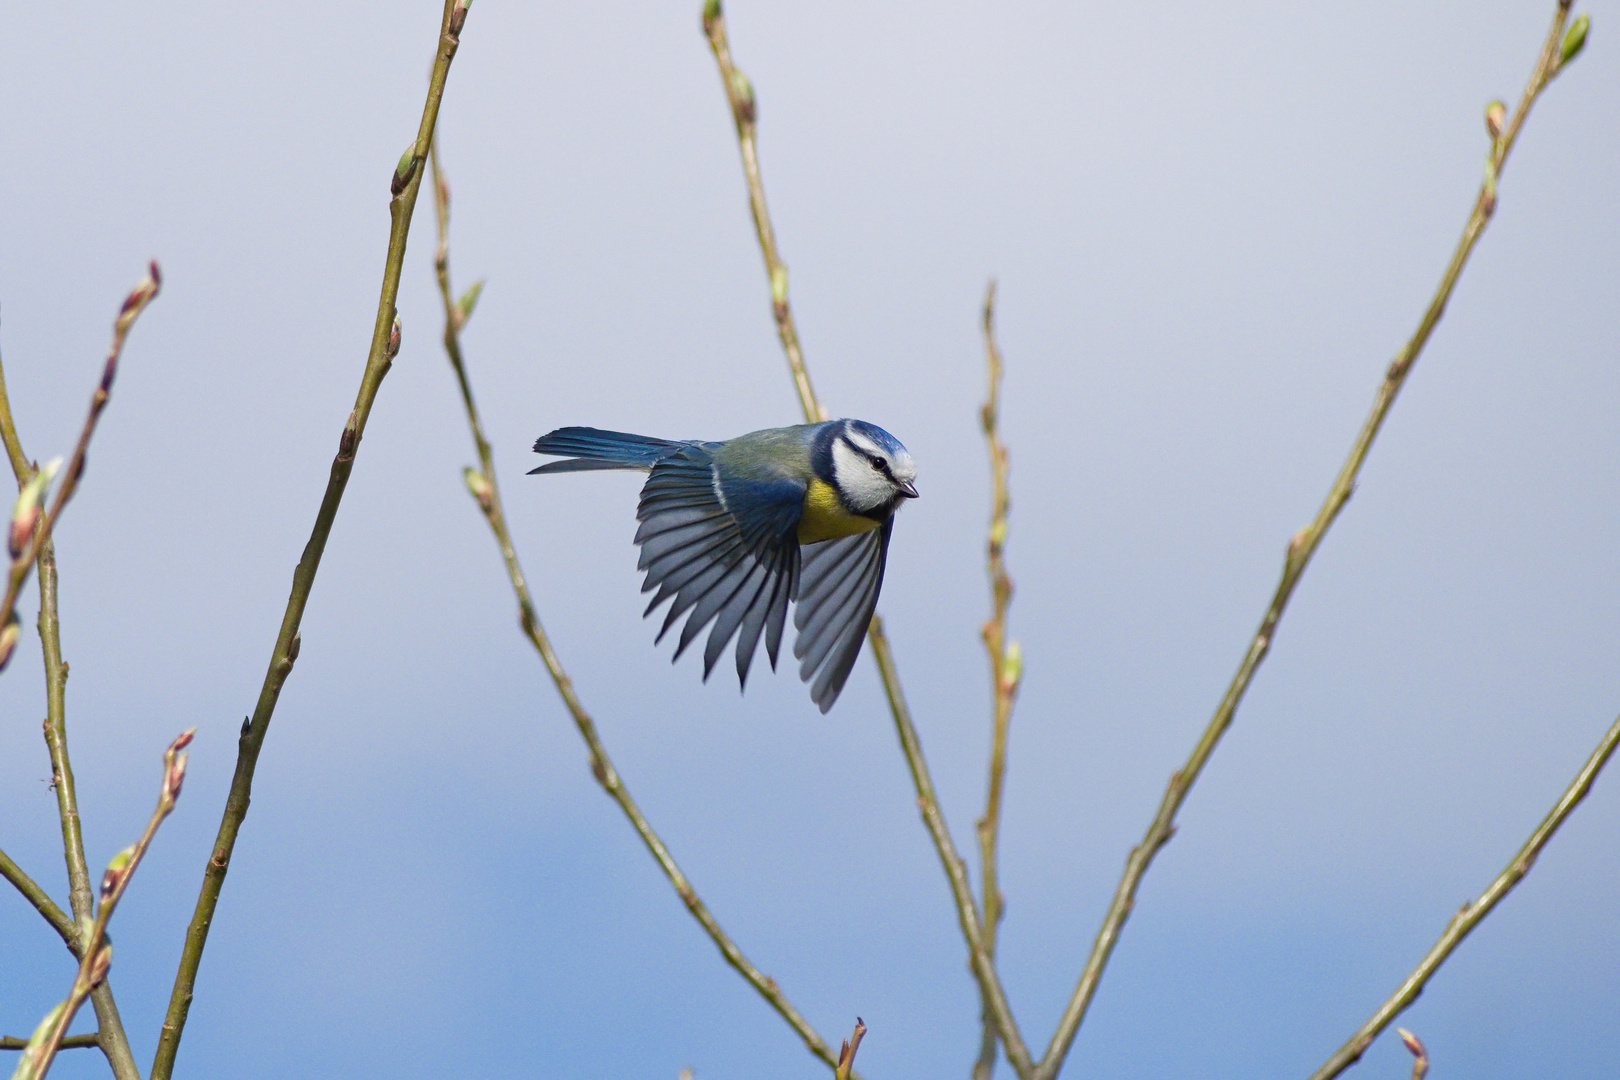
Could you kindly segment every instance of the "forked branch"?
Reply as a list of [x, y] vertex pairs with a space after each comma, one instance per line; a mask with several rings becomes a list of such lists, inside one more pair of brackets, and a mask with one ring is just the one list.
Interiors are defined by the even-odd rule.
[[173, 809], [183, 784], [187, 761], [184, 749], [191, 742], [195, 728], [176, 737], [165, 752], [163, 777], [157, 804], [138, 842], [115, 855], [102, 876], [98, 909], [84, 939], [83, 956], [67, 999], [55, 1006], [37, 1028], [22, 1053], [11, 1080], [41, 1080], [46, 1075], [76, 1013], [93, 989], [104, 981], [112, 961], [112, 945], [106, 939], [106, 926], [161, 823]]
[[813, 1055], [845, 1076], [858, 1078], [789, 1001], [773, 978], [759, 970], [730, 938], [696, 892], [619, 777], [591, 718], [579, 698], [539, 619], [506, 522], [490, 446], [485, 437], [467, 372], [459, 335], [473, 310], [483, 284], [479, 281], [456, 300], [451, 289], [448, 246], [449, 187], [440, 170], [436, 145], [431, 154], [439, 239], [435, 260], [435, 271], [445, 315], [444, 346], [456, 377], [480, 467], [464, 469], [464, 480], [494, 534], [519, 606], [519, 626], [541, 659], [589, 752], [591, 773], [627, 817], [685, 905], [728, 962], [796, 1032]]
[[[969, 953], [970, 966], [1014, 1069], [1026, 1079], [1034, 1066], [1016, 1024], [985, 941], [983, 928], [964, 863], [955, 847], [941, 813], [918, 736], [905, 701], [891, 647], [881, 617], [874, 614], [869, 631], [869, 641], [917, 795], [919, 809], [945, 871]], [[827, 417], [812, 388], [791, 311], [786, 268], [779, 255], [765, 200], [756, 142], [757, 104], [751, 83], [733, 62], [720, 0], [706, 0], [701, 23], [715, 57], [738, 136], [752, 215], [764, 258], [771, 293], [773, 313], [806, 421], [814, 422]]]

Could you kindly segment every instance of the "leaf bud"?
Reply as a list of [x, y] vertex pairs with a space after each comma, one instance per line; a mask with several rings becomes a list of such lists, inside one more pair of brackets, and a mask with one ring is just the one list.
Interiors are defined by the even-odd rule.
[[1590, 24], [1589, 16], [1583, 13], [1574, 20], [1567, 30], [1562, 41], [1559, 67], [1561, 68], [1577, 57], [1584, 47], [1588, 35]]
[[9, 532], [8, 545], [11, 556], [16, 559], [27, 546], [40, 516], [45, 493], [62, 463], [62, 457], [57, 457], [48, 462], [26, 482], [15, 503]]
[[1018, 688], [1022, 674], [1022, 655], [1020, 643], [1015, 640], [1009, 642], [1002, 665], [1001, 676], [1002, 689], [1004, 693], [1012, 693]]
[[1501, 138], [1505, 125], [1507, 112], [1505, 103], [1499, 99], [1495, 99], [1488, 104], [1485, 111], [1485, 122], [1487, 131], [1493, 140]]
[[459, 331], [470, 317], [480, 296], [485, 283], [482, 279], [468, 288], [454, 305], [455, 319], [455, 328]]
[[130, 863], [134, 856], [134, 847], [130, 846], [117, 853], [110, 861], [105, 870], [101, 884], [100, 894], [103, 904], [112, 895], [127, 875]]
[[487, 478], [478, 470], [469, 466], [463, 469], [464, 484], [483, 510], [488, 511], [492, 505], [493, 499], [493, 488]]
[[702, 11], [702, 25], [706, 34], [713, 34], [715, 26], [722, 17], [722, 5], [721, 0], [705, 0]]
[[402, 342], [402, 324], [396, 312], [391, 326], [389, 336], [385, 348], [385, 355], [390, 361], [398, 355]]
[[45, 1043], [62, 1019], [68, 1005], [68, 1001], [61, 1001], [49, 1010], [33, 1032], [13, 1075], [13, 1080], [38, 1080], [43, 1048]]
[[734, 68], [731, 75], [731, 88], [733, 96], [735, 117], [739, 125], [753, 125], [756, 120], [756, 103], [753, 89], [750, 81], [742, 71]]
[[187, 767], [188, 755], [184, 753], [180, 753], [173, 756], [166, 766], [162, 796], [165, 802], [171, 804], [177, 799], [181, 791]]
[[97, 951], [92, 959], [89, 971], [89, 981], [92, 989], [99, 986], [105, 979], [112, 961], [113, 948], [111, 942], [104, 942]]
[[398, 197], [412, 180], [419, 164], [420, 160], [416, 153], [414, 141], [401, 156], [392, 177], [391, 186], [391, 193], [394, 197]]
[[20, 637], [20, 622], [14, 610], [11, 618], [0, 632], [0, 671], [6, 667]]

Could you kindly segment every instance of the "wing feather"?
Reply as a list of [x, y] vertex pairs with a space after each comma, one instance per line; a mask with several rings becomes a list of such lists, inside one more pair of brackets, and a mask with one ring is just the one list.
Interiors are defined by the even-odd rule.
[[[787, 482], [748, 484], [745, 499], [727, 499], [719, 492], [710, 448], [691, 443], [653, 466], [639, 502], [636, 541], [641, 548], [637, 567], [645, 571], [643, 592], [657, 591], [646, 609], [649, 615], [668, 600], [669, 606], [658, 634], [659, 641], [686, 615], [673, 657], [677, 659], [712, 622], [704, 653], [705, 680], [733, 637], [737, 637], [739, 684], [743, 683], [763, 629], [774, 668], [786, 608], [798, 573], [798, 545], [794, 531], [803, 496], [803, 486]], [[749, 512], [740, 518], [733, 506], [740, 502]]]
[[813, 545], [804, 550], [801, 588], [795, 613], [796, 639], [793, 653], [801, 659], [800, 676], [806, 683], [815, 677], [810, 696], [824, 714], [839, 696], [860, 651], [881, 590], [886, 562], [886, 554], [893, 523], [892, 518], [879, 529]]

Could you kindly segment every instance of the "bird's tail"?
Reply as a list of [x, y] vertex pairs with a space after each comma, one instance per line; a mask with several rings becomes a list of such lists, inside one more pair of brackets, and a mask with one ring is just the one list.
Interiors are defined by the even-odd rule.
[[659, 461], [682, 447], [683, 443], [626, 433], [577, 426], [557, 429], [539, 438], [532, 449], [538, 453], [568, 458], [549, 463], [530, 471], [530, 475], [588, 470], [619, 469], [649, 470]]

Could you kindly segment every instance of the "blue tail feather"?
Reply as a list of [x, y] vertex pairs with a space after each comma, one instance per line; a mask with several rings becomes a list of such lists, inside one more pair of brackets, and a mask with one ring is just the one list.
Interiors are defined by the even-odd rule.
[[626, 433], [576, 426], [557, 429], [539, 438], [532, 449], [536, 452], [570, 459], [549, 463], [530, 471], [536, 474], [601, 469], [649, 469], [658, 462], [681, 448], [683, 443]]

